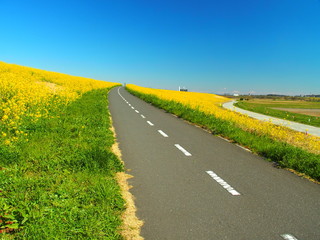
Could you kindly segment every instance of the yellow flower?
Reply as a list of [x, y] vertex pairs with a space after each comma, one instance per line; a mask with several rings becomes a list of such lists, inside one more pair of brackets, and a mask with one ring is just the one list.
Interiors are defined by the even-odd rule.
[[3, 121], [7, 120], [8, 118], [7, 114], [6, 116], [5, 114], [2, 118]]
[[32, 122], [36, 122], [42, 118], [59, 118], [59, 116], [51, 114], [80, 97], [84, 93], [91, 90], [101, 88], [107, 88], [120, 84], [111, 82], [99, 81], [92, 79], [72, 76], [64, 74], [52, 72], [26, 67], [0, 62], [0, 112], [3, 112], [3, 116], [0, 116], [1, 123], [4, 127], [3, 131], [8, 132], [15, 130], [16, 134], [22, 134], [21, 128], [22, 124], [25, 120]]
[[224, 102], [230, 101], [230, 99], [212, 94], [185, 92], [166, 90], [146, 88], [130, 84], [126, 86], [133, 90], [141, 93], [154, 95], [159, 98], [165, 100], [178, 102], [191, 108], [213, 116], [220, 119], [232, 122], [240, 128], [246, 131], [262, 135], [264, 135], [276, 140], [288, 143], [295, 146], [300, 147], [314, 153], [319, 154], [320, 152], [320, 138], [300, 132], [294, 131], [288, 128], [282, 126], [278, 126], [272, 123], [271, 119], [267, 122], [260, 121], [239, 113], [221, 108], [219, 105]]

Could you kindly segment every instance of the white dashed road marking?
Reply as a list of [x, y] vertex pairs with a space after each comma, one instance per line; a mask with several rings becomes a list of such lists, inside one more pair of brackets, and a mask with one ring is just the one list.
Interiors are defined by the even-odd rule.
[[[212, 171], [207, 171], [205, 172], [231, 194], [234, 196], [237, 196], [242, 195], [237, 191], [221, 178], [216, 174]], [[187, 151], [181, 146], [179, 144], [175, 144], [174, 146], [187, 156], [192, 156], [192, 154]], [[298, 240], [297, 238], [290, 234], [284, 234], [280, 235], [284, 240]], [[135, 109], [121, 94], [119, 90], [121, 89], [119, 87], [118, 89], [118, 93], [121, 98], [133, 109]], [[164, 132], [162, 130], [158, 130], [159, 133], [164, 137], [168, 137], [168, 135]], [[238, 144], [235, 144], [239, 147], [247, 151], [251, 152], [250, 150]], [[231, 141], [227, 139], [220, 136], [217, 136], [220, 138], [228, 142], [230, 142]], [[154, 126], [154, 124], [152, 122], [148, 121], [147, 122], [150, 126]], [[144, 120], [146, 117], [144, 115], [140, 114], [140, 115]], [[138, 109], [134, 111], [137, 113], [139, 113]]]
[[154, 124], [152, 122], [148, 121], [147, 122], [150, 126], [154, 126]]
[[177, 148], [187, 156], [192, 156], [192, 154], [187, 151], [182, 147], [178, 144], [173, 145]]
[[168, 137], [168, 135], [161, 130], [158, 130], [159, 133], [164, 137]]
[[223, 140], [229, 142], [231, 141], [227, 139], [220, 136], [216, 136]]
[[299, 240], [297, 238], [289, 234], [284, 234], [280, 236], [282, 237], [282, 238], [286, 240]]
[[119, 87], [118, 89], [118, 93], [124, 101], [126, 99], [121, 95], [119, 91], [120, 89]]
[[230, 193], [235, 196], [242, 195], [238, 192], [233, 188], [226, 182], [221, 178], [214, 173], [213, 171], [206, 171], [207, 175], [208, 174], [217, 182]]
[[238, 144], [235, 145], [246, 151], [250, 152], [252, 151]]

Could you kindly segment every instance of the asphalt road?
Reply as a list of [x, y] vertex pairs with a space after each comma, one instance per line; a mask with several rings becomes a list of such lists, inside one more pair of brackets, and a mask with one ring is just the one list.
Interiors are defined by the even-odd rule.
[[228, 142], [146, 103], [128, 93], [122, 86], [114, 89], [109, 94], [109, 105], [115, 128], [125, 164], [128, 173], [134, 176], [129, 183], [134, 187], [130, 190], [136, 198], [135, 202], [138, 209], [138, 217], [145, 222], [142, 231], [142, 236], [147, 240], [177, 240], [184, 239], [207, 240], [211, 239], [250, 240], [279, 240], [283, 239], [320, 240], [320, 187], [285, 170], [272, 167], [272, 164], [234, 144]]
[[223, 107], [230, 110], [245, 114], [253, 118], [255, 118], [262, 121], [267, 121], [267, 122], [271, 121], [274, 124], [284, 126], [300, 132], [311, 134], [315, 136], [320, 137], [320, 128], [296, 122], [286, 120], [266, 115], [258, 113], [253, 112], [236, 107], [234, 104], [237, 101], [232, 101], [223, 104]]

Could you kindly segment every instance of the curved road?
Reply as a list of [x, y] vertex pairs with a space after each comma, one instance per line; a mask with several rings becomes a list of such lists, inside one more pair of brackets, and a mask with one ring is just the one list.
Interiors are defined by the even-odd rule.
[[320, 240], [320, 189], [318, 185], [301, 178], [285, 170], [272, 167], [272, 164], [234, 144], [230, 143], [148, 104], [128, 93], [123, 87], [112, 89], [109, 95], [109, 105], [123, 158], [128, 172], [135, 177], [128, 182], [134, 187], [130, 190], [136, 198], [137, 214], [145, 223], [142, 229], [142, 235], [145, 239], [174, 240], [187, 239], [204, 240], [212, 239], [249, 240], [279, 240], [283, 239]]
[[295, 122], [277, 118], [253, 112], [236, 107], [234, 104], [237, 101], [233, 101], [225, 103], [222, 106], [227, 109], [238, 112], [244, 114], [262, 121], [272, 121], [272, 123], [290, 128], [296, 131], [298, 131], [314, 135], [320, 137], [320, 128], [308, 125]]

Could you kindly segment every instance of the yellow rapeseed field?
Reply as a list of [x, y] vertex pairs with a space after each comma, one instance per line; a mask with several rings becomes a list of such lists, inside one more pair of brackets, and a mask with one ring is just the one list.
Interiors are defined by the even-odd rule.
[[318, 154], [320, 153], [320, 138], [295, 131], [285, 127], [275, 125], [269, 122], [264, 122], [254, 119], [242, 114], [221, 108], [221, 103], [230, 101], [230, 99], [212, 94], [188, 92], [182, 92], [178, 91], [154, 89], [141, 87], [132, 84], [128, 84], [127, 87], [133, 90], [141, 93], [154, 95], [161, 99], [170, 100], [181, 103], [190, 107], [190, 108], [199, 110], [207, 114], [211, 114], [220, 119], [230, 121], [234, 123], [239, 127], [246, 131], [253, 132], [261, 135], [265, 135], [272, 138], [307, 150], [310, 152]]
[[41, 118], [58, 117], [53, 113], [58, 109], [81, 96], [84, 92], [99, 88], [106, 88], [120, 84], [117, 83], [107, 82], [52, 72], [0, 62], [0, 143], [10, 145], [19, 139], [23, 139], [27, 140], [28, 133], [24, 127], [24, 121], [31, 121], [36, 122]]

